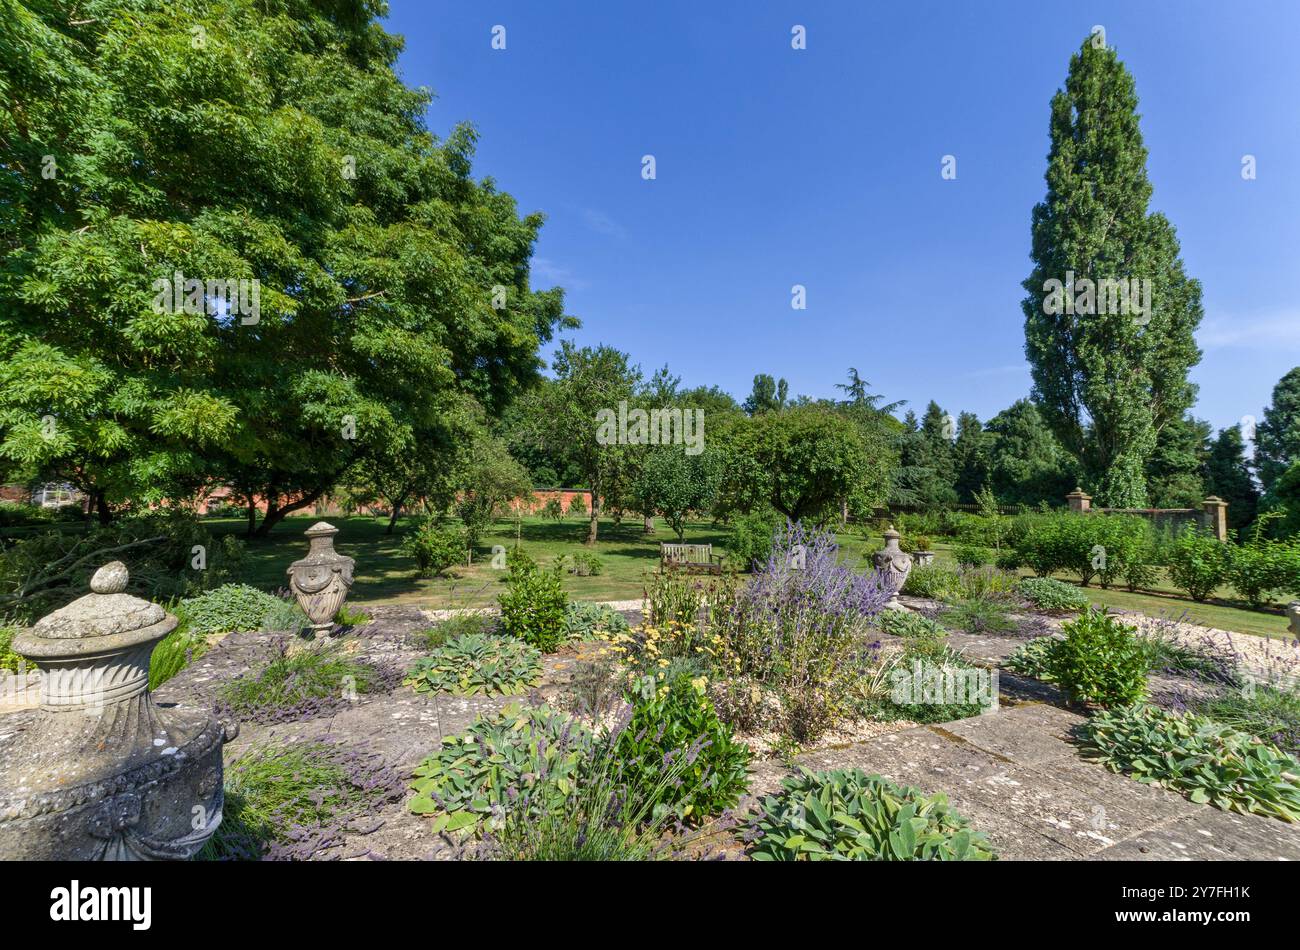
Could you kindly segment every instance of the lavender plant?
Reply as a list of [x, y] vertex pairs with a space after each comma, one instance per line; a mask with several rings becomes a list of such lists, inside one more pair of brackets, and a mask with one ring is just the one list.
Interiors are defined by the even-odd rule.
[[777, 532], [769, 560], [756, 573], [752, 583], [737, 592], [729, 609], [715, 609], [711, 624], [720, 641], [721, 665], [728, 676], [744, 676], [779, 697], [783, 721], [770, 724], [795, 741], [806, 742], [829, 728], [848, 711], [854, 682], [861, 669], [862, 637], [871, 621], [883, 610], [892, 593], [879, 575], [865, 575], [840, 562], [834, 536], [794, 523]]

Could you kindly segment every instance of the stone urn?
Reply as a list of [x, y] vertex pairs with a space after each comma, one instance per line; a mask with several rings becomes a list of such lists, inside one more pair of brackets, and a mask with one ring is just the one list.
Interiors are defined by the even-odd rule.
[[923, 566], [931, 564], [935, 558], [935, 552], [930, 550], [918, 551], [913, 552], [913, 561], [916, 566]]
[[884, 535], [886, 543], [884, 548], [873, 555], [873, 564], [891, 593], [891, 598], [886, 606], [890, 608], [902, 608], [898, 596], [910, 572], [913, 561], [912, 556], [901, 550], [899, 545], [900, 535], [891, 525]]
[[310, 544], [307, 556], [293, 563], [288, 569], [290, 587], [303, 611], [307, 614], [317, 639], [323, 639], [332, 627], [334, 618], [342, 606], [353, 583], [354, 559], [337, 553], [333, 546], [333, 539], [339, 529], [321, 520], [305, 532]]
[[223, 802], [222, 745], [237, 733], [237, 725], [228, 729], [203, 710], [157, 707], [148, 689], [149, 660], [157, 643], [179, 623], [160, 606], [124, 593], [129, 576], [125, 565], [114, 561], [100, 568], [91, 579], [92, 592], [53, 612], [13, 638], [12, 648], [39, 667], [41, 706], [6, 715], [0, 723], [0, 860], [186, 860], [199, 851], [221, 822]]
[[1286, 611], [1289, 621], [1289, 628], [1291, 633], [1300, 640], [1300, 601], [1293, 601], [1287, 605]]

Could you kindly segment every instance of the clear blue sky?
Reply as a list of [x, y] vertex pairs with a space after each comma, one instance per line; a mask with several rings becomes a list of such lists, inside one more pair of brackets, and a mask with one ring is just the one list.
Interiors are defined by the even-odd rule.
[[[534, 285], [566, 287], [568, 310], [584, 321], [574, 340], [626, 349], [647, 371], [666, 363], [689, 385], [717, 383], [742, 399], [757, 371], [788, 378], [792, 392], [827, 397], [852, 364], [889, 400], [905, 399], [919, 411], [931, 397], [950, 411], [973, 410], [984, 420], [1030, 390], [1022, 346], [1021, 283], [1028, 273], [1030, 208], [1043, 197], [1049, 99], [1065, 78], [1069, 56], [1098, 23], [1136, 79], [1154, 203], [1175, 224], [1188, 272], [1203, 282], [1206, 319], [1198, 336], [1205, 357], [1192, 376], [1202, 389], [1195, 414], [1221, 427], [1260, 413], [1277, 378], [1300, 362], [1300, 55], [1300, 2], [957, 2], [877, 4], [838, 2], [436, 2], [392, 0], [388, 28], [407, 37], [399, 67], [405, 82], [435, 90], [428, 125], [438, 136], [465, 119], [481, 131], [475, 169], [548, 218], [535, 254]], [[791, 310], [790, 287], [807, 286], [808, 310]], [[792, 25], [807, 26], [807, 50], [791, 50]], [[1242, 181], [1242, 155], [1257, 156], [1258, 179]], [[957, 181], [939, 176], [944, 154], [957, 156]], [[656, 156], [657, 180], [641, 179], [642, 155]], [[492, 27], [506, 27], [506, 50], [491, 49]]]

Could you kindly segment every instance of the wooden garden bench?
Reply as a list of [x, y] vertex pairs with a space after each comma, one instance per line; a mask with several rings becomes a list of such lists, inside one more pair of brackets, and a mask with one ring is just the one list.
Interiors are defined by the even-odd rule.
[[712, 552], [712, 544], [660, 543], [660, 564], [661, 570], [667, 565], [683, 568], [689, 572], [721, 573], [723, 556]]

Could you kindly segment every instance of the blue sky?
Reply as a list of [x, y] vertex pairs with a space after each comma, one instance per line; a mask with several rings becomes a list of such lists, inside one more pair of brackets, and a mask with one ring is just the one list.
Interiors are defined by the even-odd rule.
[[[435, 90], [428, 126], [438, 135], [467, 119], [481, 131], [475, 170], [549, 218], [536, 249], [534, 285], [566, 287], [568, 310], [584, 321], [570, 336], [582, 344], [609, 343], [629, 352], [647, 371], [666, 363], [689, 385], [717, 383], [742, 399], [758, 371], [788, 378], [792, 392], [828, 397], [852, 364], [884, 395], [922, 409], [928, 399], [987, 418], [1029, 391], [1023, 350], [1020, 282], [1029, 274], [1030, 208], [1043, 197], [1049, 99], [1064, 80], [1070, 54], [1099, 23], [1136, 79], [1154, 199], [1176, 227], [1188, 272], [1203, 282], [1206, 318], [1198, 337], [1205, 357], [1192, 376], [1202, 389], [1195, 414], [1221, 427], [1260, 413], [1280, 375], [1299, 364], [1300, 144], [1300, 4], [1292, 2], [912, 2], [887, 5], [843, 2], [431, 2], [392, 0], [388, 28], [407, 37], [399, 67], [405, 82]], [[942, 180], [939, 163], [946, 153], [957, 157], [957, 180]], [[793, 284], [807, 286], [807, 310], [790, 308]], [[806, 26], [807, 50], [790, 49], [794, 24]], [[1257, 156], [1257, 180], [1240, 176], [1244, 154]], [[641, 179], [641, 158], [655, 155], [657, 179]], [[506, 49], [490, 46], [495, 25], [505, 26]]]

